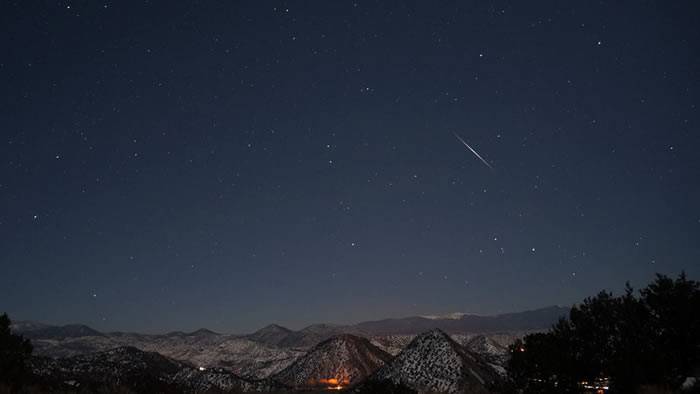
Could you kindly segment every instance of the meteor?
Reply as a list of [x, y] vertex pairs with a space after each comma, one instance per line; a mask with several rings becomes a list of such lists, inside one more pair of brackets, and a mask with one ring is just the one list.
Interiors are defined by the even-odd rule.
[[493, 167], [484, 159], [467, 143], [458, 135], [455, 133], [452, 134], [464, 145], [481, 161], [488, 167], [493, 170]]

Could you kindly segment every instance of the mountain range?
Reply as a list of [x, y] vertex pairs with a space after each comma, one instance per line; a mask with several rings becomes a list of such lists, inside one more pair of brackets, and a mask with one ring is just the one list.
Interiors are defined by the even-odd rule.
[[124, 383], [140, 392], [138, 381], [148, 382], [152, 388], [162, 384], [165, 391], [200, 392], [199, 390], [246, 391], [357, 386], [361, 388], [379, 382], [388, 382], [418, 391], [460, 392], [468, 388], [474, 392], [481, 392], [505, 372], [504, 365], [508, 357], [507, 346], [525, 333], [547, 329], [569, 310], [565, 308], [551, 307], [532, 311], [493, 316], [460, 315], [419, 317], [380, 320], [349, 325], [315, 324], [297, 331], [271, 324], [253, 333], [241, 335], [223, 334], [204, 329], [188, 333], [146, 334], [114, 332], [104, 333], [83, 325], [54, 326], [26, 321], [13, 323], [12, 330], [31, 339], [35, 349], [34, 370], [42, 379], [53, 382], [77, 382], [84, 385]]
[[[246, 337], [257, 342], [286, 347], [298, 347], [311, 346], [328, 337], [343, 333], [355, 333], [365, 335], [413, 335], [433, 329], [439, 329], [450, 334], [489, 333], [539, 330], [548, 328], [561, 317], [568, 314], [569, 307], [551, 306], [533, 310], [488, 316], [458, 313], [442, 316], [419, 316], [368, 321], [350, 325], [314, 324], [297, 331], [274, 324], [269, 325], [251, 334], [237, 336]], [[29, 338], [59, 339], [89, 336], [112, 335], [136, 335], [127, 333], [102, 333], [87, 326], [78, 324], [57, 326], [27, 321], [13, 322], [13, 330]], [[192, 336], [223, 335], [206, 329], [201, 329], [190, 333], [172, 332], [165, 334], [171, 336]]]

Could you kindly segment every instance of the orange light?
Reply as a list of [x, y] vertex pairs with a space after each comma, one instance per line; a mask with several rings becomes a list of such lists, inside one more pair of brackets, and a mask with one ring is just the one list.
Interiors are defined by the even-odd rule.
[[346, 376], [347, 377], [333, 378], [327, 378], [313, 379], [309, 380], [307, 384], [310, 386], [325, 386], [324, 389], [327, 390], [342, 390], [349, 386], [350, 382], [350, 378]]

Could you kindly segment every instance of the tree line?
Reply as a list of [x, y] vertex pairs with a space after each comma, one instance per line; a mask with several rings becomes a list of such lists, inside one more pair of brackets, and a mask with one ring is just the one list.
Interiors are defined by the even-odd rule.
[[601, 389], [611, 393], [672, 392], [680, 391], [698, 393], [698, 383], [691, 378], [700, 376], [700, 282], [690, 280], [682, 273], [675, 279], [657, 274], [656, 279], [646, 287], [636, 292], [627, 284], [624, 294], [616, 296], [606, 290], [572, 307], [568, 318], [563, 318], [547, 332], [531, 334], [516, 342], [509, 348], [511, 357], [507, 365], [508, 379], [506, 391], [529, 394], [596, 392]]

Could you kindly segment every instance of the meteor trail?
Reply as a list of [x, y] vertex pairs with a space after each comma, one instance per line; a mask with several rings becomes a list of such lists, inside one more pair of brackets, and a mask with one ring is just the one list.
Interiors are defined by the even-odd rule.
[[468, 144], [458, 135], [455, 133], [452, 134], [464, 145], [480, 160], [488, 167], [493, 170], [493, 167], [484, 159]]

